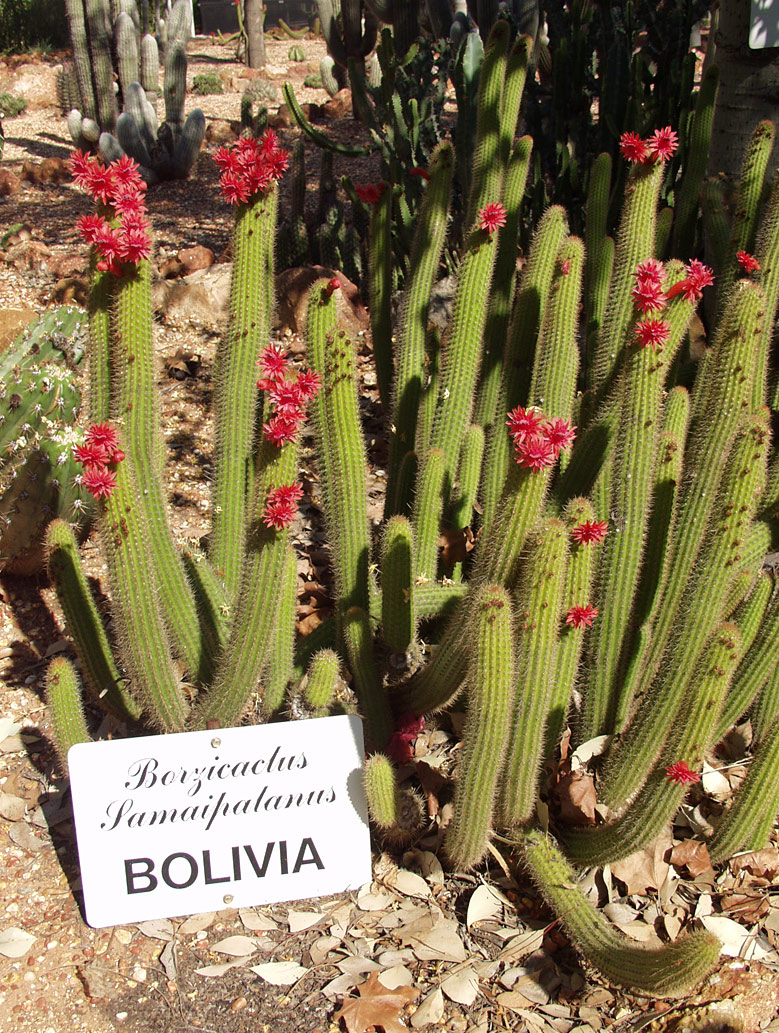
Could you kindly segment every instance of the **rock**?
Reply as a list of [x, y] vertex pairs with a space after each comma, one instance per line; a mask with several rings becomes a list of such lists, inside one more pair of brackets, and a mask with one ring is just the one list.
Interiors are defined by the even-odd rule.
[[7, 88], [8, 92], [22, 97], [27, 101], [29, 110], [33, 110], [50, 107], [58, 107], [57, 86], [57, 74], [61, 66], [54, 66], [39, 62], [28, 62], [16, 66], [10, 78], [10, 82]]
[[252, 80], [259, 78], [262, 74], [260, 69], [244, 66], [238, 73], [238, 78]]
[[16, 309], [6, 309], [0, 308], [0, 352], [4, 352], [23, 329], [37, 317], [38, 313], [33, 309], [28, 308]]
[[152, 298], [155, 310], [160, 313], [168, 320], [179, 323], [190, 323], [215, 328], [228, 316], [229, 308], [230, 280], [232, 268], [231, 263], [221, 263], [202, 269], [180, 279], [159, 281], [152, 286]]
[[52, 291], [50, 302], [57, 305], [66, 304], [75, 304], [87, 309], [89, 296], [89, 285], [87, 277], [68, 276], [58, 281]]
[[183, 267], [183, 271], [182, 275], [186, 276], [198, 271], [208, 268], [214, 264], [215, 258], [213, 251], [210, 249], [201, 245], [197, 245], [191, 248], [179, 250], [176, 257]]
[[340, 120], [351, 117], [352, 111], [352, 101], [351, 92], [348, 88], [344, 88], [337, 93], [328, 101], [322, 107], [322, 113], [324, 117], [330, 120]]
[[19, 177], [14, 174], [10, 169], [4, 168], [0, 168], [0, 196], [9, 196], [19, 192], [22, 188], [22, 183]]
[[21, 180], [38, 185], [55, 184], [71, 180], [71, 173], [64, 159], [56, 157], [48, 157], [39, 162], [25, 160], [22, 167]]
[[288, 128], [293, 122], [290, 110], [286, 103], [281, 103], [276, 114], [269, 117], [268, 124], [272, 129], [279, 129]]
[[233, 143], [241, 133], [236, 131], [233, 122], [220, 119], [213, 119], [209, 121], [205, 136], [206, 141], [210, 144], [219, 145], [227, 145]]
[[301, 332], [305, 326], [308, 292], [315, 281], [320, 278], [338, 278], [342, 285], [340, 290], [335, 292], [338, 325], [352, 336], [368, 329], [370, 322], [368, 314], [360, 298], [358, 288], [340, 272], [320, 266], [310, 266], [285, 270], [276, 276], [276, 312], [273, 326], [279, 329], [289, 328], [293, 333]]
[[87, 271], [88, 265], [88, 257], [86, 253], [80, 254], [62, 254], [52, 255], [51, 259], [47, 262], [47, 267], [50, 273], [60, 279], [65, 279], [72, 278]]
[[5, 261], [20, 271], [25, 271], [39, 272], [47, 270], [52, 256], [50, 249], [40, 241], [30, 240], [25, 240], [8, 248], [5, 254]]

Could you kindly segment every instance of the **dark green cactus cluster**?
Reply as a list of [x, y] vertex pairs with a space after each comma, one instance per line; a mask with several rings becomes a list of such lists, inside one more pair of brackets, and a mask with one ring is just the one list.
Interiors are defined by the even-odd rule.
[[[74, 75], [81, 101], [68, 112], [68, 128], [78, 147], [88, 150], [98, 147], [105, 161], [112, 162], [126, 153], [138, 163], [147, 182], [153, 183], [161, 179], [185, 178], [195, 164], [205, 133], [205, 118], [198, 108], [184, 118], [190, 6], [186, 0], [176, 0], [167, 22], [159, 22], [158, 35], [164, 42], [164, 122], [158, 126], [157, 109], [159, 82], [159, 47], [157, 38], [150, 32], [148, 1], [144, 0], [140, 12], [135, 0], [66, 0], [74, 58]], [[72, 103], [74, 92], [72, 79], [60, 83], [62, 102]], [[118, 94], [113, 83], [115, 74], [119, 85]]]
[[72, 446], [81, 442], [83, 434], [76, 424], [82, 402], [77, 370], [84, 353], [85, 317], [77, 308], [62, 307], [44, 314], [27, 327], [0, 360], [0, 568], [26, 572], [41, 564], [40, 537], [48, 522], [57, 517], [70, 522], [82, 533], [88, 526], [92, 511], [92, 498], [79, 484], [80, 467], [72, 458]]
[[[273, 291], [277, 188], [246, 194], [246, 162], [286, 164], [273, 137], [240, 139], [241, 161], [220, 149], [224, 196], [236, 203], [231, 322], [217, 356], [213, 523], [208, 554], [180, 550], [167, 529], [161, 470], [164, 449], [156, 416], [148, 265], [94, 275], [90, 321], [92, 423], [111, 417], [118, 442], [102, 455], [101, 539], [110, 577], [117, 655], [109, 651], [66, 526], [55, 521], [49, 535], [50, 564], [86, 681], [118, 711], [163, 731], [237, 724], [253, 699], [256, 720], [270, 719], [289, 691], [293, 716], [356, 704], [366, 723], [368, 805], [383, 838], [407, 844], [422, 828], [425, 814], [415, 789], [400, 784], [390, 756], [406, 758], [424, 717], [462, 699], [466, 712], [446, 854], [459, 867], [478, 865], [496, 828], [509, 836], [573, 942], [610, 980], [658, 995], [681, 993], [715, 966], [719, 946], [709, 934], [691, 934], [655, 952], [625, 944], [578, 890], [572, 865], [604, 864], [643, 846], [670, 823], [709, 754], [736, 720], [749, 711], [754, 727], [754, 762], [710, 839], [712, 857], [764, 845], [779, 805], [779, 608], [763, 560], [778, 539], [779, 463], [771, 449], [772, 333], [779, 297], [779, 192], [765, 180], [770, 135], [760, 126], [744, 166], [739, 204], [718, 275], [723, 282], [703, 357], [695, 360], [686, 345], [688, 329], [712, 275], [699, 259], [660, 261], [661, 245], [675, 225], [659, 214], [661, 189], [676, 142], [671, 127], [621, 141], [622, 202], [613, 240], [603, 211], [611, 190], [612, 158], [597, 159], [586, 215], [586, 243], [571, 233], [566, 210], [552, 205], [539, 221], [520, 273], [515, 261], [533, 141], [516, 133], [532, 43], [498, 20], [487, 41], [480, 67], [473, 168], [463, 206], [463, 243], [451, 320], [442, 335], [430, 328], [430, 307], [452, 206], [455, 157], [451, 142], [439, 143], [428, 162], [394, 342], [388, 311], [392, 283], [389, 242], [400, 201], [390, 187], [370, 197], [368, 278], [377, 378], [390, 430], [385, 518], [377, 536], [370, 525], [355, 343], [337, 323], [338, 279], [319, 279], [310, 292], [305, 335], [310, 372], [293, 371], [278, 347], [267, 347]], [[288, 530], [299, 497], [297, 448], [303, 396], [311, 401], [323, 513], [331, 555], [333, 616], [296, 644], [294, 640], [295, 566]], [[575, 742], [609, 736], [598, 782], [600, 823], [576, 829], [559, 820], [551, 803], [547, 769], [567, 725]], [[62, 748], [85, 733], [73, 671], [59, 664], [49, 677], [52, 712]], [[541, 804], [549, 806], [556, 841], [533, 828]], [[343, 702], [339, 663], [349, 669], [353, 699]]]

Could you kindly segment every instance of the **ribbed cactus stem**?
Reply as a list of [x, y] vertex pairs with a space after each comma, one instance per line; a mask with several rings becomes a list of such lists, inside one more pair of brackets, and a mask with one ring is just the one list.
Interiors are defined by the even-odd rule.
[[[449, 522], [454, 531], [463, 531], [471, 527], [481, 473], [485, 445], [484, 432], [480, 425], [475, 424], [468, 428], [463, 441]], [[458, 561], [455, 566], [455, 579], [459, 580], [462, 575], [462, 562]]]
[[486, 850], [501, 769], [509, 738], [513, 698], [516, 680], [513, 658], [512, 606], [509, 594], [502, 586], [484, 585], [476, 592], [473, 604], [472, 625], [469, 630], [470, 654], [467, 677], [468, 707], [455, 791], [453, 819], [446, 832], [446, 851], [453, 865], [459, 870], [474, 867], [482, 858]]
[[[600, 252], [607, 235], [609, 201], [612, 169], [612, 159], [608, 151], [597, 156], [590, 169], [588, 188], [585, 210], [585, 249], [587, 258], [585, 279], [588, 289], [585, 295], [589, 301], [589, 290], [596, 278], [595, 271], [600, 260]], [[592, 312], [588, 311], [588, 318], [592, 320]]]
[[152, 328], [153, 324], [149, 261], [143, 260], [135, 272], [124, 274], [116, 292], [113, 329], [113, 368], [115, 372], [116, 414], [123, 422], [125, 447], [132, 457], [149, 535], [149, 544], [158, 573], [163, 615], [175, 646], [195, 678], [207, 682], [212, 673], [213, 658], [205, 648], [200, 632], [194, 599], [186, 578], [181, 558], [174, 545], [168, 524], [162, 477], [165, 449], [158, 409]]
[[340, 658], [334, 650], [327, 648], [320, 650], [313, 655], [307, 673], [307, 680], [302, 693], [307, 704], [315, 713], [324, 714], [329, 707], [335, 694], [337, 681], [340, 671]]
[[323, 386], [312, 406], [323, 482], [325, 520], [332, 551], [335, 582], [337, 618], [354, 605], [367, 612], [369, 608], [369, 585], [370, 541], [367, 512], [366, 455], [359, 414], [353, 343], [342, 330], [335, 330], [335, 302], [327, 280], [319, 280], [312, 287], [309, 299], [306, 329], [306, 341], [311, 368], [321, 376]]
[[[515, 145], [517, 126], [533, 43], [532, 37], [526, 35], [517, 37], [508, 55], [505, 66], [505, 74], [501, 101], [499, 130], [500, 136], [499, 165], [502, 169], [506, 169], [511, 152]], [[530, 147], [529, 141], [526, 147], [526, 158], [529, 159]]]
[[213, 525], [210, 558], [232, 592], [236, 589], [241, 573], [245, 537], [247, 530], [247, 507], [252, 497], [254, 435], [258, 401], [256, 359], [268, 340], [274, 294], [273, 255], [278, 190], [273, 186], [266, 194], [258, 194], [237, 208], [234, 235], [234, 257], [231, 284], [229, 333], [217, 353], [215, 397], [215, 480], [213, 494]]
[[140, 706], [127, 690], [126, 682], [115, 662], [107, 634], [88, 584], [79, 553], [77, 540], [71, 527], [65, 520], [55, 520], [49, 525], [46, 538], [48, 574], [57, 589], [57, 598], [64, 612], [68, 633], [73, 639], [86, 682], [96, 699], [120, 717], [136, 721], [140, 715]]
[[45, 686], [45, 698], [48, 705], [56, 751], [62, 769], [67, 775], [68, 769], [68, 751], [74, 745], [91, 741], [82, 706], [78, 675], [72, 663], [66, 657], [57, 657], [51, 661], [46, 673]]
[[180, 682], [171, 657], [162, 608], [159, 580], [151, 549], [150, 538], [136, 476], [129, 456], [117, 465], [116, 490], [105, 500], [100, 522], [101, 540], [112, 587], [112, 600], [119, 653], [130, 680], [131, 691], [140, 700], [148, 720], [165, 732], [184, 730], [186, 707]]
[[719, 68], [712, 64], [704, 74], [698, 94], [690, 131], [682, 182], [676, 193], [672, 253], [683, 260], [693, 257], [700, 193], [706, 171], [715, 105], [719, 82]]
[[502, 185], [503, 169], [500, 161], [501, 153], [501, 108], [503, 96], [507, 54], [510, 38], [510, 28], [507, 22], [495, 21], [485, 47], [479, 75], [478, 100], [478, 112], [470, 196], [467, 209], [466, 225], [470, 226], [486, 203], [500, 198]]
[[[773, 340], [773, 333], [779, 302], [779, 181], [775, 180], [768, 199], [763, 209], [758, 233], [754, 249], [756, 258], [760, 265], [759, 280], [765, 294], [766, 304], [766, 312], [763, 328], [763, 337], [759, 352], [760, 359], [756, 375], [752, 401], [754, 406], [766, 403], [765, 389], [767, 378], [767, 368]], [[774, 396], [771, 400], [771, 406], [775, 411], [778, 407], [775, 381], [774, 386]]]
[[715, 270], [719, 271], [724, 269], [729, 257], [730, 235], [730, 222], [725, 208], [723, 192], [723, 186], [718, 180], [709, 180], [702, 185], [700, 199], [704, 237], [713, 256], [713, 263]]
[[409, 278], [404, 296], [400, 326], [396, 375], [393, 393], [392, 421], [385, 516], [403, 512], [408, 500], [400, 485], [400, 471], [405, 456], [415, 448], [418, 409], [425, 373], [425, 347], [430, 293], [437, 273], [446, 232], [451, 184], [454, 167], [454, 153], [450, 143], [441, 143], [433, 154], [429, 166], [430, 177], [418, 215], [418, 224], [414, 239]]
[[393, 191], [388, 187], [372, 208], [370, 221], [368, 277], [369, 283], [370, 311], [373, 350], [379, 395], [385, 410], [389, 411], [394, 373], [393, 365], [392, 320], [391, 304], [392, 298], [392, 248], [391, 239]]
[[295, 633], [295, 606], [297, 591], [297, 556], [292, 546], [288, 544], [282, 570], [281, 580], [278, 587], [279, 600], [275, 627], [270, 645], [268, 663], [263, 678], [263, 712], [268, 716], [274, 714], [282, 705], [285, 693], [292, 674]]
[[394, 729], [394, 723], [387, 696], [381, 683], [373, 656], [372, 642], [373, 638], [368, 614], [359, 607], [350, 607], [343, 616], [342, 633], [362, 715], [366, 722], [367, 741], [375, 748], [383, 748], [389, 740]]
[[111, 415], [111, 384], [113, 379], [112, 370], [110, 337], [111, 307], [117, 278], [107, 271], [97, 271], [97, 259], [93, 249], [90, 256], [90, 289], [88, 303], [89, 325], [89, 372], [90, 380], [89, 403], [89, 416], [92, 423], [100, 423], [108, 420]]
[[381, 829], [388, 829], [395, 825], [398, 815], [398, 789], [396, 772], [389, 758], [384, 753], [374, 753], [366, 760], [363, 772], [363, 780], [370, 817]]
[[711, 859], [714, 863], [725, 860], [740, 850], [758, 850], [767, 846], [779, 807], [779, 717], [777, 715], [761, 740], [749, 766], [747, 777], [738, 790], [729, 810], [724, 815], [708, 845]]
[[419, 479], [413, 514], [413, 522], [415, 533], [415, 574], [435, 581], [437, 574], [440, 530], [445, 496], [448, 492], [448, 487], [445, 481], [445, 454], [439, 449], [433, 449], [427, 454]]
[[615, 260], [610, 293], [611, 300], [593, 363], [593, 384], [598, 390], [607, 384], [625, 346], [633, 316], [631, 292], [634, 271], [639, 262], [651, 257], [654, 244], [657, 202], [663, 174], [662, 162], [649, 165], [635, 164], [629, 174], [625, 189], [625, 197], [616, 242]]
[[547, 903], [559, 917], [560, 924], [575, 946], [610, 982], [646, 992], [653, 996], [683, 996], [704, 979], [718, 964], [721, 941], [707, 932], [694, 932], [654, 950], [640, 947], [609, 923], [608, 919], [585, 895], [576, 883], [576, 875], [559, 850], [549, 838], [538, 832], [528, 832], [520, 836], [519, 844], [522, 856], [533, 880]]
[[[685, 785], [670, 779], [667, 768], [681, 761], [693, 772], [700, 772], [705, 750], [714, 743], [716, 720], [742, 652], [740, 633], [734, 624], [722, 624], [705, 640], [692, 669], [693, 673], [679, 687], [681, 697], [676, 724], [671, 731], [659, 757], [656, 768], [625, 812], [614, 822], [590, 828], [572, 829], [566, 837], [566, 852], [573, 862], [580, 865], [604, 864], [627, 857], [656, 838], [671, 821], [685, 796]], [[636, 766], [643, 764], [645, 758], [637, 751], [633, 758]]]
[[414, 599], [414, 546], [412, 526], [406, 517], [396, 515], [388, 521], [384, 529], [381, 558], [382, 584], [382, 638], [387, 647], [395, 653], [406, 653], [414, 638], [416, 621]]

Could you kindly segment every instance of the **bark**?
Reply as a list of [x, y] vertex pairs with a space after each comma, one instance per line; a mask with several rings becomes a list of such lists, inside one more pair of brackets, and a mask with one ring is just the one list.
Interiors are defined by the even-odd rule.
[[[720, 0], [719, 27], [716, 36], [716, 61], [720, 69], [720, 83], [709, 158], [709, 176], [724, 173], [729, 177], [738, 177], [748, 142], [758, 122], [766, 118], [779, 125], [779, 48], [751, 50], [748, 45], [751, 0]], [[769, 169], [775, 169], [779, 160], [779, 154], [775, 146]]]
[[266, 59], [264, 42], [263, 25], [264, 14], [262, 0], [244, 0], [244, 10], [245, 28], [247, 35], [247, 65], [252, 68], [264, 68], [266, 64]]

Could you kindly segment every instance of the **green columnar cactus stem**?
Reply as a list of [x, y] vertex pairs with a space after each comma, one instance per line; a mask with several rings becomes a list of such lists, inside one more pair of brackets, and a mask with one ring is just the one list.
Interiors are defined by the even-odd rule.
[[140, 83], [146, 92], [148, 100], [153, 103], [156, 99], [159, 85], [159, 51], [156, 38], [149, 33], [142, 35], [140, 46]]
[[97, 270], [95, 253], [90, 253], [90, 290], [88, 304], [89, 326], [89, 356], [90, 390], [88, 396], [90, 422], [97, 423], [106, 421], [111, 416], [111, 385], [113, 377], [111, 359], [110, 330], [110, 313], [117, 279], [111, 273]]
[[295, 604], [297, 592], [297, 556], [292, 546], [288, 544], [283, 565], [281, 580], [278, 587], [278, 615], [270, 646], [268, 662], [263, 679], [263, 712], [269, 716], [275, 713], [282, 705], [285, 691], [292, 674], [295, 633]]
[[537, 337], [544, 315], [556, 266], [555, 259], [567, 231], [566, 213], [562, 207], [552, 206], [544, 214], [537, 228], [519, 286], [503, 361], [503, 378], [496, 414], [496, 430], [492, 437], [485, 467], [485, 479], [482, 491], [485, 525], [489, 525], [492, 521], [505, 486], [506, 476], [511, 464], [509, 435], [500, 426], [505, 418], [505, 414], [517, 405], [526, 403]]
[[105, 500], [100, 522], [101, 539], [111, 583], [114, 587], [112, 602], [120, 635], [118, 643], [120, 656], [127, 671], [132, 691], [139, 699], [147, 716], [159, 729], [167, 732], [183, 730], [186, 717], [186, 708], [178, 677], [171, 657], [162, 611], [160, 586], [152, 556], [144, 508], [139, 501], [141, 496], [129, 453], [116, 470], [116, 490]]
[[740, 271], [736, 256], [737, 250], [753, 253], [761, 206], [767, 191], [766, 174], [774, 143], [775, 129], [771, 121], [762, 121], [756, 127], [742, 165], [733, 215], [727, 258], [719, 274], [717, 284], [717, 311], [727, 302], [732, 286]]
[[[753, 395], [753, 406], [764, 404], [766, 399], [760, 392], [767, 380], [767, 368], [773, 340], [773, 333], [779, 302], [779, 180], [775, 180], [768, 200], [762, 213], [760, 226], [755, 245], [755, 256], [760, 264], [759, 281], [765, 293], [767, 307], [763, 330], [763, 338], [759, 352], [761, 360], [757, 373]], [[775, 385], [770, 403], [775, 412], [779, 407]]]
[[[741, 570], [734, 576], [723, 602], [722, 613], [723, 619], [732, 620], [741, 627], [740, 621], [736, 615], [744, 607], [749, 596], [756, 583], [756, 576], [754, 571], [742, 566]], [[764, 571], [760, 570], [757, 576], [759, 578]], [[756, 525], [752, 525], [752, 532]]]
[[[779, 714], [779, 666], [774, 666], [773, 670], [762, 689], [759, 697], [752, 709], [751, 714], [754, 742], [762, 743], [770, 734], [770, 730]], [[772, 614], [771, 627], [766, 629], [766, 636], [772, 644], [775, 657], [777, 637], [779, 630], [776, 612], [774, 607]]]
[[599, 338], [607, 311], [610, 294], [610, 285], [613, 272], [615, 249], [614, 239], [610, 236], [604, 237], [598, 250], [597, 260], [591, 267], [588, 260], [587, 271], [589, 278], [589, 288], [585, 291], [589, 312], [589, 318], [587, 326], [586, 356], [587, 360], [587, 384], [590, 389], [595, 387], [592, 376], [592, 357], [597, 350]]
[[610, 511], [615, 526], [605, 543], [601, 558], [597, 603], [602, 619], [595, 624], [590, 641], [590, 681], [583, 714], [583, 735], [586, 740], [604, 732], [621, 706], [615, 689], [621, 682], [621, 654], [628, 631], [623, 620], [614, 619], [612, 615], [629, 613], [635, 601], [640, 570], [643, 543], [647, 531], [656, 456], [656, 438], [652, 428], [658, 424], [665, 378], [674, 351], [669, 342], [662, 352], [632, 344], [627, 353], [624, 374], [625, 388], [621, 410], [619, 436], [620, 446], [612, 459]]
[[82, 0], [66, 0], [66, 11], [68, 19], [75, 66], [75, 70], [84, 116], [94, 120], [97, 114], [91, 70], [91, 58], [88, 50], [86, 25], [84, 7]]
[[[671, 821], [685, 795], [685, 786], [670, 779], [665, 769], [676, 762], [685, 762], [691, 771], [699, 772], [702, 766], [704, 750], [713, 744], [717, 718], [737, 664], [742, 654], [740, 634], [734, 624], [722, 624], [705, 640], [692, 669], [693, 675], [679, 681], [682, 697], [675, 726], [663, 748], [656, 767], [626, 811], [616, 821], [591, 828], [571, 829], [565, 839], [566, 854], [577, 865], [600, 864], [621, 859], [628, 856], [656, 838]], [[638, 765], [643, 759], [636, 755], [634, 762]]]
[[162, 610], [175, 647], [195, 677], [207, 683], [211, 675], [213, 661], [201, 638], [194, 598], [186, 578], [181, 558], [174, 546], [168, 525], [161, 477], [165, 448], [157, 406], [152, 329], [153, 324], [150, 285], [149, 261], [143, 260], [134, 273], [125, 274], [117, 287], [114, 310], [112, 367], [115, 375], [115, 411], [124, 424], [123, 438], [133, 460], [135, 477], [142, 492], [141, 501], [148, 525], [149, 545], [159, 577]]
[[[501, 104], [499, 133], [500, 137], [499, 162], [501, 168], [506, 169], [509, 162], [510, 155], [515, 146], [518, 119], [525, 85], [533, 42], [530, 36], [518, 36], [513, 45], [506, 61], [505, 74]], [[527, 157], [529, 161], [530, 145], [527, 145]]]
[[331, 649], [322, 649], [315, 653], [311, 660], [307, 673], [307, 679], [303, 692], [304, 699], [309, 707], [314, 711], [315, 715], [325, 715], [333, 699], [340, 670], [340, 657]]
[[[753, 578], [738, 607], [728, 617], [739, 629], [742, 639], [744, 654], [748, 653], [756, 639], [764, 619], [767, 615], [767, 611], [774, 589], [774, 583], [771, 575], [766, 569], [761, 569], [756, 578]], [[735, 576], [734, 581], [740, 578], [740, 574]]]
[[[290, 613], [279, 614], [279, 586], [282, 582], [287, 555], [288, 529], [279, 530], [266, 526], [261, 517], [270, 490], [293, 481], [297, 473], [297, 444], [290, 443], [279, 448], [264, 439], [259, 444], [254, 495], [241, 577], [234, 609], [235, 614], [229, 638], [213, 681], [199, 702], [196, 721], [198, 727], [230, 727], [239, 724], [252, 691], [257, 687], [263, 669], [268, 662], [278, 620], [290, 620]], [[262, 699], [263, 709], [268, 713], [269, 701]]]
[[407, 518], [402, 516], [393, 516], [387, 523], [384, 529], [381, 566], [382, 574], [382, 639], [389, 649], [397, 653], [405, 653], [414, 639], [416, 620], [414, 598], [414, 548], [412, 527]]
[[371, 627], [367, 612], [358, 607], [350, 607], [343, 616], [342, 632], [362, 714], [365, 718], [368, 744], [378, 749], [385, 747], [395, 729], [389, 702], [380, 680], [373, 656]]
[[57, 591], [57, 596], [64, 613], [68, 632], [73, 639], [86, 682], [96, 699], [119, 717], [133, 721], [137, 720], [141, 713], [139, 705], [127, 690], [126, 681], [116, 665], [104, 626], [87, 582], [79, 554], [77, 540], [70, 526], [64, 520], [55, 520], [49, 526], [46, 539], [48, 573]]
[[722, 708], [713, 738], [715, 742], [720, 741], [757, 699], [753, 715], [753, 730], [757, 741], [760, 737], [758, 728], [763, 731], [767, 722], [757, 719], [763, 697], [761, 691], [773, 676], [776, 669], [776, 650], [779, 639], [779, 598], [768, 604], [773, 585], [770, 576], [764, 573], [741, 611], [741, 619], [748, 634], [752, 632], [752, 640], [748, 645], [743, 659], [736, 673], [729, 693]]
[[516, 682], [512, 644], [513, 635], [511, 597], [502, 586], [484, 585], [476, 592], [473, 604], [473, 626], [469, 629], [470, 657], [466, 681], [468, 690], [468, 709], [455, 791], [453, 820], [447, 829], [445, 843], [448, 856], [457, 870], [472, 868], [481, 860], [486, 850], [500, 773], [509, 738], [513, 696]]
[[448, 581], [444, 583], [424, 580], [417, 578], [415, 585], [415, 607], [418, 620], [436, 618], [449, 615], [454, 612], [457, 604], [465, 595], [468, 590], [468, 586], [461, 582]]
[[[483, 429], [474, 423], [467, 431], [463, 441], [458, 472], [458, 478], [455, 489], [455, 496], [449, 520], [451, 527], [455, 530], [463, 530], [471, 526], [480, 478], [485, 442]], [[458, 575], [462, 574], [461, 563], [457, 563]]]
[[730, 234], [730, 222], [725, 209], [722, 183], [716, 180], [709, 180], [702, 185], [700, 201], [704, 234], [713, 257], [713, 263], [715, 270], [723, 270], [729, 258]]
[[[586, 262], [585, 281], [587, 286], [586, 297], [591, 298], [589, 291], [596, 278], [595, 272], [600, 260], [600, 252], [607, 235], [609, 199], [612, 169], [612, 159], [608, 151], [597, 156], [590, 169], [587, 197], [585, 212], [585, 249], [587, 258]], [[590, 310], [587, 314], [590, 322], [594, 316]]]
[[[551, 756], [558, 744], [564, 727], [582, 651], [586, 628], [565, 624], [560, 632], [557, 648], [557, 660], [550, 693], [545, 738], [544, 757]], [[585, 606], [590, 605], [596, 548], [592, 542], [580, 543], [572, 539], [566, 572], [561, 609], [566, 614], [575, 606]], [[569, 533], [578, 524], [595, 520], [594, 509], [588, 499], [574, 498], [567, 504], [563, 517]]]
[[509, 826], [524, 824], [534, 813], [544, 742], [544, 731], [549, 711], [557, 657], [557, 638], [562, 606], [568, 548], [566, 527], [562, 521], [554, 518], [543, 522], [531, 547], [518, 589], [517, 617], [516, 668], [517, 689], [515, 694], [511, 736], [502, 783], [499, 809], [503, 823]]
[[657, 996], [683, 996], [710, 973], [719, 961], [720, 941], [707, 932], [695, 932], [657, 949], [641, 948], [610, 924], [604, 915], [586, 897], [576, 883], [576, 876], [559, 850], [548, 837], [534, 831], [520, 835], [519, 844], [522, 856], [533, 880], [547, 903], [559, 917], [560, 925], [576, 947], [609, 981]]
[[349, 607], [356, 606], [369, 612], [369, 584], [370, 540], [367, 515], [366, 455], [360, 422], [354, 364], [354, 346], [342, 330], [335, 331], [335, 302], [326, 279], [314, 283], [309, 298], [306, 331], [307, 351], [313, 370], [321, 376], [323, 387], [313, 405], [318, 451], [322, 468], [325, 519], [332, 550], [335, 582], [336, 614], [338, 620]]
[[441, 341], [437, 330], [431, 326], [428, 331], [426, 344], [425, 373], [423, 380], [423, 388], [417, 418], [417, 434], [415, 451], [418, 456], [426, 454], [429, 449], [435, 417], [440, 380]]
[[465, 225], [471, 226], [480, 211], [488, 201], [498, 200], [501, 194], [503, 171], [500, 161], [501, 151], [501, 112], [508, 47], [510, 42], [510, 28], [507, 22], [495, 22], [485, 46], [479, 77], [478, 104], [478, 113], [471, 185]]
[[370, 311], [373, 349], [379, 393], [385, 411], [389, 411], [393, 379], [392, 318], [391, 310], [392, 288], [392, 255], [391, 236], [393, 197], [392, 188], [386, 188], [380, 198], [372, 207], [370, 225], [369, 248], [370, 255], [369, 266]]
[[654, 253], [657, 255], [663, 255], [666, 253], [671, 234], [674, 212], [673, 208], [669, 207], [662, 207], [657, 213], [654, 243]]
[[116, 97], [113, 87], [113, 71], [110, 52], [111, 42], [110, 17], [105, 9], [104, 0], [84, 0], [89, 40], [89, 48], [91, 53], [92, 75], [95, 86], [94, 94], [96, 103], [96, 117], [101, 129], [110, 131], [116, 123], [118, 112]]
[[428, 453], [419, 482], [413, 514], [413, 522], [415, 530], [415, 575], [434, 580], [437, 575], [440, 528], [445, 496], [449, 492], [445, 482], [445, 458], [442, 450], [434, 449]]
[[730, 808], [723, 817], [708, 845], [711, 859], [715, 863], [726, 859], [741, 850], [757, 850], [767, 846], [779, 806], [779, 715], [769, 727], [761, 740], [749, 766], [747, 777], [737, 792]]
[[131, 17], [125, 12], [120, 12], [114, 23], [114, 44], [116, 49], [119, 81], [123, 90], [132, 82], [140, 81], [139, 59], [139, 48], [136, 30]]
[[68, 751], [74, 745], [91, 741], [91, 737], [87, 728], [81, 701], [79, 680], [75, 667], [64, 657], [57, 657], [51, 661], [47, 670], [45, 685], [45, 698], [50, 714], [55, 746], [60, 764], [64, 772], [68, 772]]
[[608, 383], [625, 345], [629, 328], [633, 315], [631, 292], [634, 271], [638, 263], [650, 257], [654, 243], [657, 203], [663, 172], [662, 162], [651, 165], [634, 165], [629, 174], [625, 190], [625, 197], [616, 242], [615, 258], [610, 295], [613, 302], [608, 309], [593, 363], [593, 386], [600, 391]]
[[251, 498], [255, 421], [257, 412], [256, 361], [260, 350], [268, 340], [273, 300], [273, 254], [278, 190], [274, 187], [265, 194], [257, 194], [237, 209], [234, 236], [234, 259], [231, 283], [229, 334], [217, 353], [215, 397], [217, 415], [215, 429], [215, 479], [213, 495], [213, 526], [210, 560], [224, 578], [229, 590], [234, 592], [240, 578], [247, 521], [247, 500]]
[[504, 354], [515, 290], [518, 231], [532, 149], [532, 138], [526, 135], [517, 141], [508, 159], [503, 200], [506, 211], [506, 223], [500, 230], [498, 251], [484, 332], [484, 344], [481, 369], [479, 377], [479, 392], [474, 411], [474, 422], [480, 424], [488, 432], [494, 432], [493, 424], [498, 420], [497, 408], [501, 387], [501, 378]]
[[230, 603], [223, 581], [208, 561], [204, 552], [198, 547], [186, 542], [181, 546], [181, 554], [188, 581], [192, 589], [201, 630], [216, 659], [221, 654], [228, 638], [231, 621]]
[[446, 232], [451, 184], [454, 167], [454, 153], [450, 143], [441, 143], [433, 154], [429, 166], [430, 177], [418, 215], [418, 231], [415, 235], [409, 278], [404, 297], [401, 317], [396, 376], [393, 394], [393, 426], [390, 441], [390, 455], [387, 479], [386, 517], [403, 512], [409, 498], [399, 487], [400, 470], [405, 456], [415, 448], [417, 414], [425, 370], [425, 344], [430, 293], [437, 273]]
[[[658, 670], [649, 660], [645, 662], [644, 695], [632, 721], [609, 753], [601, 783], [601, 799], [611, 806], [619, 805], [639, 787], [641, 778], [660, 751], [663, 741], [676, 720], [681, 692], [701, 641], [717, 616], [728, 585], [738, 570], [738, 551], [747, 531], [764, 478], [767, 446], [767, 410], [755, 414], [738, 436], [728, 460], [714, 504], [710, 506], [705, 547], [698, 552], [696, 563], [707, 572], [707, 578], [700, 578], [695, 570], [691, 571], [676, 612], [676, 627], [684, 627], [685, 635], [670, 638]], [[672, 579], [685, 573], [671, 565]]]
[[700, 194], [706, 170], [715, 104], [719, 82], [719, 68], [712, 64], [704, 74], [698, 94], [690, 131], [682, 182], [676, 193], [672, 253], [683, 260], [687, 260], [694, 256], [696, 228]]
[[398, 788], [395, 770], [389, 758], [384, 753], [374, 753], [366, 760], [363, 772], [363, 780], [370, 817], [381, 829], [390, 829], [397, 821], [398, 800]]

